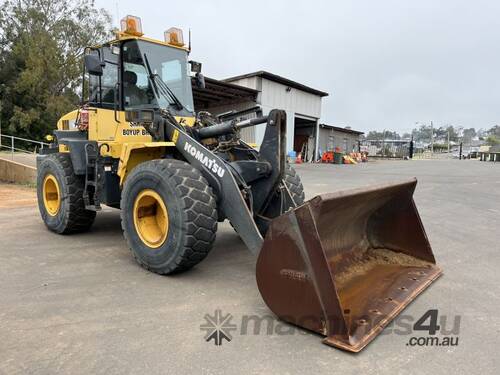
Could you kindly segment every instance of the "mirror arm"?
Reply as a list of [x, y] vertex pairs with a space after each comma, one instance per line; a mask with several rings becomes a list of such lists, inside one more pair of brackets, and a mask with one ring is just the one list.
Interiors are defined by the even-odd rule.
[[205, 86], [205, 81], [204, 76], [200, 73], [196, 73], [195, 78], [196, 76], [196, 83], [197, 87], [201, 89], [205, 89], [206, 85]]
[[118, 91], [119, 93], [119, 88], [120, 86], [118, 82], [115, 84], [114, 101], [114, 116], [115, 122], [120, 123], [120, 121], [117, 116], [117, 109], [119, 98]]

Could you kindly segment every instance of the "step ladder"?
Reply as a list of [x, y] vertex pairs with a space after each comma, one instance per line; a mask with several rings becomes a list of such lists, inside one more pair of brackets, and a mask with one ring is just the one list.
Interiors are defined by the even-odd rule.
[[86, 169], [85, 178], [85, 183], [83, 195], [84, 202], [86, 210], [97, 211], [101, 210], [100, 199], [101, 195], [102, 179], [104, 175], [104, 169], [102, 164], [99, 160], [99, 153], [97, 145], [88, 142], [85, 146]]

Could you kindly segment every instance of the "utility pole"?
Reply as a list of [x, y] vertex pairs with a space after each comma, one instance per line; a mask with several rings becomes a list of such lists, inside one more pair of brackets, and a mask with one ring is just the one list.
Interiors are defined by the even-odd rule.
[[385, 137], [386, 131], [384, 128], [383, 132], [382, 141], [382, 158], [385, 158]]
[[430, 124], [431, 134], [431, 154], [433, 154], [433, 123], [431, 120]]
[[450, 133], [448, 129], [447, 133], [447, 137], [448, 151], [448, 155], [450, 152]]
[[5, 88], [5, 84], [0, 84], [0, 152], [2, 149], [2, 110], [3, 110], [2, 105], [2, 100], [4, 96]]
[[120, 26], [119, 10], [118, 2], [115, 3], [116, 7], [116, 15], [117, 29], [120, 30], [121, 24]]
[[2, 131], [1, 127], [2, 123], [1, 124], [2, 118], [2, 101], [0, 97], [0, 150], [1, 152], [2, 144]]

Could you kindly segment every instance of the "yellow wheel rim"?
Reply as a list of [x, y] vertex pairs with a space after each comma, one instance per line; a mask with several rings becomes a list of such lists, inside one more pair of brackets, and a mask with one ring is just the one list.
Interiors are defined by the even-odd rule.
[[136, 231], [143, 243], [152, 248], [158, 248], [164, 243], [168, 235], [169, 223], [167, 210], [163, 200], [158, 193], [150, 189], [147, 189], [140, 192], [136, 198], [134, 203], [133, 214], [134, 223]]
[[61, 204], [61, 197], [60, 192], [59, 185], [56, 179], [52, 174], [47, 174], [43, 182], [43, 195], [44, 205], [47, 212], [50, 216], [56, 216], [59, 211]]

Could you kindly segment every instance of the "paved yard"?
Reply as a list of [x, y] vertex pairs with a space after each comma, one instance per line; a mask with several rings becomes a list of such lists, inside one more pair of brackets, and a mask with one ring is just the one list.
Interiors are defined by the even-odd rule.
[[[406, 322], [417, 319], [429, 309], [438, 309], [450, 330], [455, 316], [460, 316], [459, 344], [452, 347], [408, 346], [410, 336], [425, 336], [425, 332], [413, 332], [409, 335], [396, 334], [394, 329], [377, 338], [361, 353], [354, 355], [323, 345], [320, 336], [299, 330], [286, 332], [295, 334], [240, 334], [242, 315], [270, 314], [257, 291], [254, 275], [254, 259], [227, 223], [221, 224], [214, 250], [204, 262], [188, 273], [171, 277], [163, 277], [148, 272], [136, 265], [122, 237], [118, 210], [106, 209], [100, 213], [91, 231], [81, 235], [59, 236], [46, 230], [38, 214], [33, 190], [0, 184], [0, 373], [73, 374], [173, 373], [248, 373], [377, 374], [382, 372], [422, 374], [475, 373], [498, 373], [500, 358], [497, 354], [500, 343], [500, 165], [474, 161], [440, 160], [376, 162], [354, 166], [314, 165], [297, 165], [309, 198], [319, 193], [389, 181], [395, 181], [414, 176], [419, 178], [415, 199], [436, 257], [446, 274], [404, 311]], [[216, 309], [231, 314], [238, 328], [233, 334], [233, 340], [220, 346], [205, 342], [200, 328], [206, 314], [213, 314]]]

